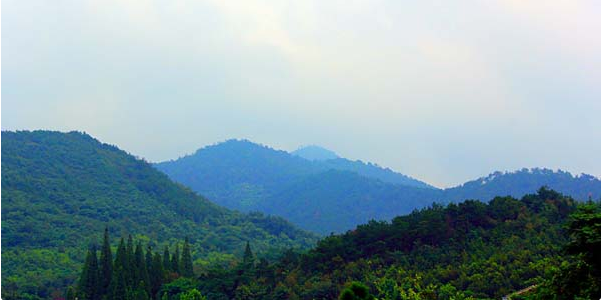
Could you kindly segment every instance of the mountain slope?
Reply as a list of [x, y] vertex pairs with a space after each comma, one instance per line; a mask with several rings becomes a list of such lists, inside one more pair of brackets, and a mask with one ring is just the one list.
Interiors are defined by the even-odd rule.
[[387, 220], [396, 215], [407, 213], [435, 202], [444, 204], [469, 199], [488, 201], [497, 195], [519, 197], [536, 191], [544, 185], [580, 200], [587, 200], [590, 193], [593, 199], [601, 198], [601, 181], [593, 176], [586, 175], [574, 176], [566, 172], [537, 169], [526, 169], [510, 173], [495, 172], [487, 177], [465, 183], [459, 186], [442, 190], [399, 173], [372, 164], [340, 158], [324, 160], [309, 160], [247, 141], [230, 141], [201, 149], [192, 155], [154, 165], [173, 179], [227, 207], [245, 211], [259, 211], [281, 216], [306, 229], [325, 234], [332, 232], [343, 232], [371, 219]]
[[[2, 132], [2, 288], [27, 289], [27, 284], [34, 282], [47, 288], [31, 293], [50, 293], [49, 289], [73, 280], [77, 260], [96, 233], [108, 225], [112, 235], [117, 237], [129, 233], [164, 243], [187, 236], [198, 246], [192, 251], [198, 259], [215, 252], [238, 253], [242, 250], [246, 241], [250, 239], [258, 250], [264, 252], [274, 248], [293, 247], [307, 247], [316, 241], [315, 236], [299, 230], [282, 219], [255, 214], [245, 215], [219, 207], [188, 189], [171, 181], [168, 177], [145, 162], [137, 159], [116, 147], [101, 143], [86, 134], [76, 132], [64, 133], [44, 131], [23, 132]], [[44, 266], [44, 275], [38, 272], [38, 266]]]
[[156, 168], [162, 171], [175, 181], [179, 182], [208, 197], [217, 203], [226, 207], [243, 211], [257, 210], [266, 199], [291, 185], [303, 180], [306, 176], [322, 173], [332, 169], [337, 170], [350, 171], [369, 178], [395, 184], [427, 188], [432, 188], [427, 184], [391, 170], [382, 168], [373, 164], [368, 164], [358, 161], [352, 161], [342, 158], [312, 161], [286, 152], [277, 150], [245, 140], [228, 140], [228, 141], [200, 149], [193, 154], [174, 160], [155, 164]]
[[586, 200], [590, 197], [593, 199], [601, 199], [601, 180], [593, 176], [585, 174], [575, 176], [568, 172], [559, 170], [555, 171], [548, 169], [535, 168], [531, 169], [525, 168], [514, 172], [495, 172], [487, 176], [471, 181], [467, 182], [462, 185], [445, 190], [443, 199], [448, 202], [459, 201], [463, 199], [478, 199], [487, 201], [498, 195], [520, 197], [528, 193], [532, 193], [542, 186], [547, 186], [557, 191], [581, 201]]
[[383, 182], [398, 185], [431, 189], [436, 189], [433, 186], [403, 174], [395, 172], [388, 168], [383, 168], [375, 164], [369, 163], [365, 163], [361, 161], [353, 161], [343, 158], [339, 158], [323, 161], [322, 164], [325, 169], [330, 169], [354, 172], [360, 175], [370, 178], [379, 180]]
[[[378, 299], [499, 299], [510, 293], [541, 282], [554, 269], [567, 260], [562, 249], [568, 238], [563, 226], [577, 205], [573, 200], [548, 189], [540, 189], [538, 193], [525, 196], [520, 200], [509, 197], [497, 197], [487, 204], [471, 200], [445, 206], [437, 205], [394, 218], [389, 222], [370, 222], [344, 234], [328, 236], [309, 252], [298, 254], [289, 251], [278, 261], [270, 265], [264, 264], [258, 267], [256, 272], [242, 280], [235, 280], [240, 272], [236, 269], [220, 270], [203, 276], [198, 285], [199, 290], [211, 298], [233, 299], [250, 292], [262, 295], [261, 299], [336, 299], [344, 288], [357, 281], [366, 285], [365, 290]], [[569, 273], [579, 274], [572, 268]]]
[[382, 220], [387, 220], [399, 214], [406, 214], [417, 208], [421, 208], [436, 201], [440, 195], [440, 191], [431, 189], [425, 189], [399, 185], [394, 185], [365, 177], [349, 171], [330, 170], [325, 172], [312, 175], [290, 186], [280, 190], [257, 207], [258, 211], [281, 216], [302, 228], [325, 235], [334, 232], [342, 232], [373, 219]]
[[332, 151], [319, 146], [313, 145], [301, 147], [295, 151], [291, 152], [292, 155], [297, 156], [304, 158], [308, 160], [314, 160], [321, 161], [340, 158], [336, 153]]

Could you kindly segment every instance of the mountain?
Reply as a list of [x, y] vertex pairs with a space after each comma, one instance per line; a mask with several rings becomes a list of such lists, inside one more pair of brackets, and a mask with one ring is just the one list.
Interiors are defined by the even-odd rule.
[[353, 161], [343, 158], [334, 159], [323, 161], [322, 163], [325, 169], [343, 170], [353, 172], [366, 177], [379, 180], [383, 182], [398, 185], [431, 189], [436, 189], [433, 186], [403, 174], [395, 172], [388, 168], [384, 168], [372, 163], [365, 163], [361, 161]]
[[601, 199], [601, 180], [591, 175], [586, 174], [582, 174], [575, 176], [568, 172], [560, 170], [555, 171], [550, 169], [540, 168], [526, 168], [512, 172], [495, 172], [485, 177], [470, 181], [458, 186], [444, 190], [444, 200], [448, 202], [455, 201], [460, 201], [464, 199], [479, 199], [487, 201], [498, 195], [520, 197], [528, 193], [532, 193], [542, 186], [547, 186], [564, 194], [579, 200], [596, 199]]
[[417, 208], [421, 208], [436, 201], [441, 193], [437, 190], [411, 187], [412, 186], [394, 185], [365, 177], [353, 172], [336, 170], [331, 170], [309, 176], [287, 187], [280, 189], [256, 207], [259, 211], [275, 215], [283, 216], [293, 223], [302, 228], [325, 235], [334, 232], [342, 232], [373, 219], [382, 220], [389, 219], [399, 214], [406, 214]]
[[332, 151], [319, 146], [313, 145], [301, 147], [290, 154], [297, 156], [310, 160], [322, 161], [327, 160], [340, 158], [336, 153]]
[[[312, 161], [245, 140], [231, 140], [203, 148], [194, 153], [176, 160], [155, 164], [156, 168], [166, 173], [171, 179], [187, 186], [226, 207], [243, 211], [259, 211], [279, 216], [293, 221], [302, 228], [325, 234], [347, 230], [356, 225], [374, 218], [390, 217], [400, 213], [407, 213], [416, 208], [425, 206], [435, 201], [439, 191], [424, 183], [376, 165], [340, 158], [321, 161]], [[314, 205], [314, 209], [310, 213], [301, 206], [308, 201]], [[348, 208], [344, 218], [338, 213], [332, 213], [344, 207]], [[404, 202], [404, 197], [409, 195], [421, 195]], [[309, 213], [312, 217], [306, 218]]]
[[176, 183], [147, 163], [113, 146], [101, 143], [87, 134], [76, 132], [25, 131], [13, 132], [3, 131], [1, 152], [2, 184], [2, 294], [9, 291], [49, 298], [54, 289], [60, 289], [73, 280], [86, 248], [97, 241], [93, 238], [107, 225], [113, 238], [133, 233], [138, 239], [159, 241], [153, 246], [160, 246], [189, 237], [196, 248], [191, 250], [199, 264], [206, 258], [215, 259], [227, 258], [227, 254], [240, 254], [249, 240], [259, 252], [268, 254], [282, 248], [305, 248], [316, 242], [316, 236], [300, 230], [281, 218], [264, 216], [259, 213], [243, 214], [220, 207], [185, 187]]
[[589, 175], [574, 176], [567, 172], [544, 169], [525, 169], [514, 172], [496, 172], [488, 176], [449, 189], [439, 189], [420, 181], [374, 164], [340, 158], [323, 160], [309, 160], [245, 140], [231, 140], [226, 142], [203, 148], [190, 155], [171, 161], [155, 164], [158, 169], [166, 173], [171, 179], [187, 186], [226, 207], [243, 211], [259, 211], [283, 217], [304, 229], [323, 234], [346, 231], [371, 219], [388, 220], [396, 215], [408, 213], [436, 202], [445, 204], [469, 199], [490, 200], [497, 195], [519, 197], [536, 191], [542, 186], [547, 186], [579, 200], [586, 200], [590, 196], [594, 199], [601, 199], [601, 180]]

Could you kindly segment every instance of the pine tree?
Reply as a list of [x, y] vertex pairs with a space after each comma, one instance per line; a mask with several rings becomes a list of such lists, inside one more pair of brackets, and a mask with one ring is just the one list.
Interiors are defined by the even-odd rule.
[[82, 299], [89, 300], [98, 300], [99, 296], [98, 291], [100, 286], [99, 281], [99, 275], [98, 262], [96, 254], [96, 249], [94, 245], [87, 252], [86, 258], [79, 282], [78, 290], [80, 295]]
[[186, 238], [185, 241], [182, 252], [181, 264], [181, 268], [180, 268], [182, 275], [182, 276], [191, 278], [194, 277], [193, 266], [190, 246], [188, 238]]
[[128, 283], [128, 286], [133, 288], [138, 282], [138, 278], [137, 278], [135, 261], [134, 252], [133, 240], [131, 234], [128, 237], [126, 249], [127, 263], [125, 276]]
[[165, 246], [164, 250], [163, 259], [163, 268], [165, 272], [169, 272], [173, 270], [171, 270], [171, 265], [169, 249], [168, 246]]
[[114, 261], [112, 278], [109, 290], [110, 290], [110, 295], [109, 299], [116, 300], [126, 300], [127, 296], [128, 287], [129, 287], [126, 276], [128, 268], [129, 268], [128, 263], [127, 252], [123, 238], [121, 238], [119, 245], [117, 249], [115, 261]]
[[165, 276], [165, 272], [163, 267], [163, 263], [161, 257], [159, 253], [155, 253], [152, 259], [152, 273], [149, 274], [151, 283], [151, 295], [154, 297], [157, 293], [162, 285], [164, 281]]
[[137, 284], [137, 288], [144, 289], [147, 293], [149, 290], [150, 282], [147, 267], [145, 261], [144, 255], [141, 242], [138, 242], [136, 247], [134, 257], [135, 255], [135, 265], [134, 267], [135, 271], [137, 280], [138, 278]]
[[[149, 244], [147, 247], [147, 250], [145, 256], [145, 263], [149, 279], [150, 279], [151, 275], [153, 272], [153, 257], [152, 248]], [[148, 284], [151, 285], [151, 283], [149, 280]]]
[[251, 270], [254, 265], [254, 256], [250, 247], [250, 245], [248, 241], [247, 241], [244, 254], [243, 257], [243, 263], [242, 261], [243, 267], [247, 270]]
[[179, 252], [179, 247], [180, 246], [176, 245], [175, 252], [172, 256], [171, 261], [171, 267], [172, 271], [178, 274], [181, 274], [179, 264], [180, 257]]
[[113, 269], [113, 263], [112, 252], [110, 247], [109, 232], [107, 227], [104, 232], [104, 238], [100, 258], [100, 288], [99, 293], [100, 297], [106, 296], [109, 292], [109, 288], [111, 280]]
[[71, 286], [69, 286], [66, 291], [65, 298], [65, 300], [75, 300], [76, 296], [76, 294], [74, 288]]

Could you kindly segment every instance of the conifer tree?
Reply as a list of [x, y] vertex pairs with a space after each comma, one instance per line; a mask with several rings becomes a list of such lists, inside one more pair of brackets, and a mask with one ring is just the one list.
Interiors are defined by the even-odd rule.
[[128, 271], [128, 263], [127, 252], [123, 238], [121, 238], [120, 243], [117, 249], [116, 256], [113, 267], [113, 272], [110, 287], [110, 295], [109, 299], [116, 300], [126, 300], [129, 286], [126, 278]]
[[[148, 244], [147, 249], [145, 256], [145, 263], [147, 271], [150, 280], [150, 275], [153, 273], [153, 258], [152, 247], [149, 245]], [[150, 287], [150, 281], [148, 283]]]
[[148, 273], [143, 252], [141, 242], [138, 242], [136, 247], [134, 257], [135, 255], [135, 265], [134, 267], [136, 275], [137, 281], [137, 288], [145, 290], [147, 293], [149, 290], [150, 282]]
[[171, 270], [176, 273], [178, 274], [182, 274], [180, 272], [179, 262], [180, 258], [179, 251], [179, 247], [176, 243], [175, 249], [175, 253], [172, 255], [171, 262]]
[[128, 286], [133, 287], [138, 283], [138, 279], [136, 275], [136, 267], [135, 262], [134, 251], [133, 240], [131, 234], [128, 237], [126, 249], [127, 262], [125, 270], [126, 270], [126, 274], [125, 274], [127, 282], [128, 282]]
[[100, 272], [99, 276], [100, 284], [100, 288], [99, 293], [100, 297], [106, 296], [108, 294], [113, 270], [113, 263], [112, 252], [110, 247], [109, 232], [107, 227], [104, 232], [104, 236], [103, 243], [100, 256]]
[[163, 268], [165, 272], [169, 272], [173, 270], [171, 270], [171, 265], [169, 249], [168, 246], [165, 246], [163, 256]]
[[194, 277], [193, 266], [189, 241], [187, 237], [186, 237], [183, 248], [182, 253], [181, 264], [181, 268], [180, 268], [182, 276], [191, 278]]
[[65, 298], [65, 300], [75, 300], [76, 296], [75, 291], [72, 286], [69, 286], [66, 291]]
[[250, 245], [248, 241], [247, 241], [244, 254], [243, 257], [243, 263], [242, 261], [243, 266], [246, 270], [250, 270], [254, 265], [254, 256], [250, 247]]
[[154, 253], [152, 260], [152, 273], [149, 274], [151, 283], [151, 296], [155, 296], [164, 282], [165, 274], [161, 257], [159, 253]]
[[94, 245], [87, 252], [86, 258], [79, 282], [78, 290], [80, 295], [82, 299], [89, 300], [98, 300], [99, 296], [98, 292], [100, 287], [99, 280], [99, 275], [98, 262], [96, 254], [96, 249]]

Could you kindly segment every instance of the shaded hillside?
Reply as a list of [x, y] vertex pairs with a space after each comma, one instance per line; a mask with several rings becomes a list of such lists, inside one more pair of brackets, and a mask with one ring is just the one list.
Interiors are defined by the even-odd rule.
[[555, 171], [549, 169], [539, 168], [527, 169], [526, 168], [513, 172], [495, 172], [487, 176], [471, 181], [467, 182], [462, 185], [444, 190], [444, 200], [448, 202], [455, 201], [460, 201], [463, 199], [478, 199], [487, 201], [498, 195], [520, 197], [524, 195], [535, 191], [542, 186], [547, 186], [557, 191], [581, 201], [591, 199], [601, 199], [601, 180], [593, 176], [585, 174], [575, 176], [568, 172], [559, 170]]
[[399, 214], [406, 214], [417, 208], [422, 208], [436, 201], [440, 195], [440, 191], [399, 185], [394, 185], [364, 177], [352, 172], [346, 171], [331, 170], [323, 173], [312, 175], [286, 188], [280, 190], [256, 208], [263, 212], [282, 216], [303, 228], [323, 234], [328, 234], [332, 232], [343, 232], [357, 225], [373, 219], [382, 220], [389, 219]]
[[161, 244], [188, 236], [196, 247], [193, 251], [195, 258], [201, 258], [216, 252], [231, 253], [242, 251], [245, 241], [252, 240], [262, 252], [285, 247], [307, 247], [315, 242], [315, 237], [294, 227], [282, 219], [255, 214], [247, 215], [230, 211], [214, 204], [181, 185], [174, 183], [165, 175], [146, 163], [113, 146], [101, 143], [88, 135], [76, 132], [64, 133], [44, 131], [2, 132], [2, 288], [25, 290], [33, 283], [45, 289], [27, 292], [40, 294], [49, 293], [51, 288], [73, 280], [75, 264], [88, 244], [94, 241], [92, 237], [109, 223], [113, 236], [121, 236], [129, 232], [137, 233], [141, 238], [157, 240]]
[[291, 155], [298, 156], [304, 158], [308, 160], [314, 160], [321, 161], [340, 158], [335, 152], [334, 152], [316, 145], [311, 145], [309, 146], [305, 146], [298, 149], [289, 153], [293, 154]]
[[337, 159], [327, 160], [322, 162], [326, 169], [330, 169], [354, 172], [360, 175], [370, 178], [379, 180], [383, 182], [398, 185], [430, 189], [436, 189], [435, 187], [406, 175], [396, 172], [395, 172], [388, 168], [384, 168], [375, 164], [369, 163], [365, 163], [361, 161], [353, 161], [343, 158], [339, 158]]
[[230, 208], [246, 211], [257, 210], [266, 199], [303, 180], [308, 176], [312, 176], [332, 170], [350, 171], [369, 178], [393, 184], [430, 188], [431, 186], [402, 174], [371, 164], [341, 158], [318, 161], [310, 161], [284, 151], [280, 151], [244, 140], [230, 140], [219, 144], [200, 149], [193, 154], [175, 160], [154, 164], [158, 169], [166, 173], [170, 178], [187, 186], [220, 204]]
[[491, 200], [496, 195], [519, 197], [534, 192], [542, 186], [547, 186], [579, 200], [586, 200], [590, 194], [594, 200], [601, 198], [601, 181], [593, 176], [586, 175], [574, 176], [566, 172], [541, 169], [526, 169], [511, 173], [494, 173], [487, 177], [472, 181], [457, 187], [441, 190], [402, 174], [371, 164], [342, 158], [311, 161], [247, 141], [233, 140], [198, 150], [195, 154], [172, 161], [156, 164], [156, 168], [163, 171], [174, 180], [181, 183], [227, 207], [245, 211], [259, 211], [283, 217], [302, 227], [319, 233], [342, 232], [371, 219], [389, 220], [392, 216], [407, 213], [435, 202], [440, 203], [458, 202], [467, 199]]

